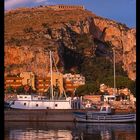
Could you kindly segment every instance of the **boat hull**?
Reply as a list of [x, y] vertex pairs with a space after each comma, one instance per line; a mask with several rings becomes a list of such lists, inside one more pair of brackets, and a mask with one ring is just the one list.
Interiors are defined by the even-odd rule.
[[84, 114], [78, 114], [80, 115], [76, 114], [75, 116], [75, 120], [78, 122], [82, 122], [97, 123], [101, 123], [99, 122], [104, 123], [125, 123], [132, 122], [136, 122], [136, 114], [122, 114], [118, 115], [116, 114], [112, 115], [104, 114], [96, 114], [88, 115], [85, 113], [86, 114], [82, 113]]

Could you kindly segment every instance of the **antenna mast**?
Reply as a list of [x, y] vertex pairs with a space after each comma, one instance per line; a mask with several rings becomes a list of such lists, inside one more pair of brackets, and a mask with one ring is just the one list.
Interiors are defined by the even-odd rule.
[[115, 70], [116, 72], [115, 67], [115, 50], [113, 48], [113, 54], [114, 66], [114, 94], [116, 94], [116, 73]]
[[53, 101], [53, 87], [52, 74], [52, 61], [51, 50], [50, 52], [50, 70], [51, 82], [50, 91], [52, 99]]

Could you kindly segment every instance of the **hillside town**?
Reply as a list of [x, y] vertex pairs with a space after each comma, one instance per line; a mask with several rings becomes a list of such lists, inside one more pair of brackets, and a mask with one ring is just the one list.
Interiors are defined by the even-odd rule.
[[[48, 73], [47, 77], [41, 77], [37, 76], [32, 72], [23, 72], [18, 75], [12, 76], [6, 76], [5, 79], [5, 101], [16, 98], [17, 93], [18, 94], [30, 94], [34, 93], [34, 94], [47, 96], [50, 93], [48, 93], [50, 86], [50, 73]], [[128, 88], [120, 89], [115, 88], [115, 95], [114, 92], [114, 88], [112, 88], [104, 84], [100, 84], [100, 94], [89, 93], [88, 95], [84, 95], [82, 98], [83, 102], [83, 106], [86, 108], [91, 108], [96, 106], [98, 109], [104, 102], [108, 103], [113, 106], [117, 109], [122, 109], [122, 111], [127, 109], [130, 110], [134, 111], [136, 108], [136, 99], [133, 95]], [[68, 95], [66, 96], [76, 97], [75, 92], [77, 88], [83, 85], [85, 85], [86, 82], [85, 77], [79, 74], [75, 74], [69, 73], [63, 74], [59, 72], [53, 72], [52, 76], [54, 89], [58, 89], [55, 91], [58, 92], [61, 96], [64, 92]]]

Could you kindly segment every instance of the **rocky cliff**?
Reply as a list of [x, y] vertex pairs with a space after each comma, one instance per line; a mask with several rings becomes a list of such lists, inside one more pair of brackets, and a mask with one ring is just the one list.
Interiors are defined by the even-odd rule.
[[23, 71], [33, 71], [36, 75], [45, 76], [49, 70], [49, 56], [48, 51], [53, 49], [53, 56], [55, 57], [56, 63], [58, 67], [61, 72], [68, 71], [75, 71], [80, 70], [82, 62], [87, 58], [91, 59], [95, 57], [101, 57], [112, 60], [112, 49], [115, 49], [116, 57], [116, 63], [121, 63], [123, 68], [127, 73], [128, 77], [135, 81], [136, 67], [136, 30], [129, 28], [125, 25], [106, 18], [100, 17], [86, 10], [79, 10], [67, 11], [69, 10], [58, 11], [52, 10], [46, 7], [39, 7], [37, 8], [23, 9], [18, 9], [6, 12], [5, 15], [5, 75], [11, 74], [17, 74]]

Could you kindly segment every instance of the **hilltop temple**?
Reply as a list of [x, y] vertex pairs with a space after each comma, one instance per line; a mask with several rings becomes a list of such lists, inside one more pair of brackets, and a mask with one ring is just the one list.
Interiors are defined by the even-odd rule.
[[51, 5], [46, 7], [56, 10], [85, 10], [84, 6], [80, 5]]

